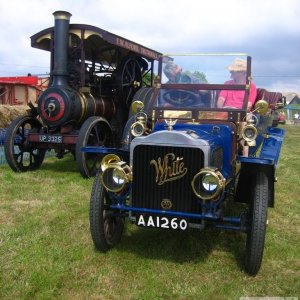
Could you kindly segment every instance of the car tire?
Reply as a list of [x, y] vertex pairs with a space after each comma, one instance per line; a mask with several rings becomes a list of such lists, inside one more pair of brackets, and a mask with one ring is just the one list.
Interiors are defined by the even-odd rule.
[[249, 227], [247, 232], [246, 251], [246, 256], [245, 269], [248, 274], [253, 276], [257, 274], [261, 266], [263, 255], [265, 240], [267, 217], [268, 197], [269, 199], [268, 176], [263, 172], [258, 172], [253, 179], [252, 183], [251, 192], [251, 196], [249, 204]]
[[119, 215], [121, 214], [117, 211], [113, 211], [109, 209], [110, 201], [109, 197], [102, 184], [100, 178], [101, 173], [99, 171], [95, 178], [93, 186], [92, 191], [90, 202], [90, 230], [93, 242], [97, 250], [102, 252], [106, 252], [120, 242], [123, 234], [124, 226], [124, 218]]

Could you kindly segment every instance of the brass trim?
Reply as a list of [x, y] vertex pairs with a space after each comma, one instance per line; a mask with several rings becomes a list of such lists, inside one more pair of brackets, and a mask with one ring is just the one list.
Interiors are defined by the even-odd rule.
[[100, 165], [100, 169], [101, 167], [102, 172], [112, 163], [120, 162], [121, 161], [120, 157], [114, 154], [109, 154], [105, 155], [101, 161]]
[[[139, 121], [135, 122], [131, 125], [131, 133], [134, 137], [138, 137], [143, 135], [146, 131], [146, 128], [143, 122]], [[136, 132], [136, 128], [138, 128], [138, 127], [142, 129], [137, 131]]]
[[178, 119], [182, 118], [187, 119], [192, 119], [192, 111], [186, 111], [168, 110], [164, 110], [163, 115], [164, 118]]
[[87, 99], [85, 94], [81, 92], [78, 92], [82, 108], [81, 113], [79, 120], [80, 123], [85, 117], [87, 113]]
[[153, 159], [150, 161], [150, 165], [153, 165], [155, 169], [155, 175], [156, 173], [155, 181], [157, 185], [163, 185], [164, 183], [172, 181], [177, 180], [183, 177], [187, 174], [188, 170], [185, 166], [184, 162], [183, 157], [179, 157], [177, 156], [173, 153], [167, 153], [163, 158], [159, 157], [158, 156], [157, 160]]
[[[242, 132], [242, 136], [245, 141], [247, 141], [247, 143], [252, 142], [257, 138], [258, 133], [257, 129], [254, 125], [250, 124], [247, 124], [247, 125], [243, 127]], [[254, 134], [255, 135], [251, 138], [250, 138], [245, 135], [245, 131], [250, 129], [253, 130]]]
[[[192, 189], [195, 195], [199, 198], [205, 201], [206, 200], [210, 200], [215, 201], [213, 200], [218, 200], [218, 197], [224, 188], [225, 187], [225, 183], [226, 181], [221, 172], [213, 168], [204, 168], [200, 170], [200, 172], [195, 175], [191, 183]], [[195, 186], [195, 180], [203, 174], [209, 174], [216, 178], [217, 180], [217, 187], [215, 192], [210, 196], [201, 195], [201, 194], [196, 191]]]
[[[106, 190], [116, 193], [121, 192], [132, 179], [132, 173], [131, 169], [125, 162], [121, 161], [117, 162], [113, 162], [109, 163], [107, 168], [105, 169], [101, 175], [100, 179], [102, 183]], [[113, 170], [111, 171], [117, 170], [121, 172], [120, 174], [122, 174], [122, 179], [125, 181], [117, 188], [113, 188], [109, 186], [108, 187], [108, 182], [105, 181], [105, 174], [111, 170]]]
[[266, 100], [260, 99], [262, 100], [258, 100], [255, 104], [254, 111], [256, 111], [261, 114], [264, 115], [267, 113], [269, 106]]
[[228, 112], [220, 112], [214, 111], [216, 112], [204, 111], [199, 111], [198, 113], [198, 117], [199, 119], [203, 119], [214, 120], [214, 119], [221, 120], [227, 120], [228, 118]]
[[134, 101], [131, 105], [131, 109], [135, 115], [138, 112], [142, 111], [144, 107], [144, 103], [141, 101], [138, 100]]
[[161, 203], [161, 207], [165, 210], [169, 210], [173, 207], [171, 206], [173, 205], [171, 200], [169, 199], [162, 199]]
[[152, 110], [152, 130], [154, 128], [155, 122], [155, 110]]

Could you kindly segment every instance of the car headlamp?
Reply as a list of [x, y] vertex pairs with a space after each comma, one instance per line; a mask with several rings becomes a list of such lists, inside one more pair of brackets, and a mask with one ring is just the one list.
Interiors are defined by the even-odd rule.
[[131, 127], [131, 134], [135, 137], [141, 136], [145, 133], [146, 129], [144, 123], [143, 123], [139, 121], [138, 121], [134, 123], [133, 123]]
[[242, 130], [242, 135], [243, 139], [247, 142], [249, 146], [253, 146], [255, 145], [255, 141], [257, 137], [257, 129], [254, 125], [250, 124], [247, 124]]
[[101, 177], [101, 181], [103, 185], [108, 191], [115, 192], [119, 192], [124, 189], [127, 184], [131, 181], [132, 175], [130, 167], [125, 163], [125, 162], [122, 161], [118, 162], [113, 162], [109, 164], [108, 165], [103, 172]]
[[120, 157], [114, 154], [108, 154], [104, 156], [101, 162], [101, 167], [102, 173], [100, 178], [103, 185], [108, 191], [117, 192], [121, 191], [127, 184], [131, 179], [131, 170], [129, 166], [125, 162], [121, 161]]
[[140, 112], [138, 113], [137, 113], [135, 118], [136, 120], [137, 121], [133, 123], [131, 127], [131, 134], [135, 137], [141, 136], [145, 134], [147, 130], [148, 130], [146, 126], [147, 116], [145, 113], [141, 112]]
[[223, 176], [218, 170], [211, 168], [204, 168], [200, 170], [200, 172], [195, 175], [192, 181], [192, 188], [196, 196], [204, 200], [217, 200], [219, 195], [222, 191], [224, 188], [225, 184], [225, 180]]
[[121, 160], [117, 155], [113, 154], [109, 154], [105, 155], [101, 161], [101, 166], [100, 166], [102, 171], [103, 171], [112, 163], [120, 162]]

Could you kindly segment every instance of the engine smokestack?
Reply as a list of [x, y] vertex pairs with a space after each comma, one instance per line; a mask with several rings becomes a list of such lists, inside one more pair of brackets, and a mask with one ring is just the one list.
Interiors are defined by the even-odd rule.
[[55, 19], [54, 34], [54, 60], [53, 75], [53, 79], [52, 86], [64, 86], [68, 85], [68, 72], [67, 68], [68, 60], [68, 42], [70, 17], [73, 16], [69, 12], [63, 11], [57, 11], [53, 13]]

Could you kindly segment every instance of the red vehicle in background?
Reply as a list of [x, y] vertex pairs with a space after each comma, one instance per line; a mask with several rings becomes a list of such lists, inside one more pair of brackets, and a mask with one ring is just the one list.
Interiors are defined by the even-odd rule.
[[286, 116], [284, 112], [279, 112], [278, 121], [279, 124], [285, 124], [286, 122]]
[[43, 90], [47, 89], [49, 82], [49, 77], [45, 77], [31, 76], [29, 73], [28, 76], [4, 77], [0, 77], [0, 104], [5, 105], [26, 105], [31, 102], [32, 104], [37, 103], [37, 99]]

